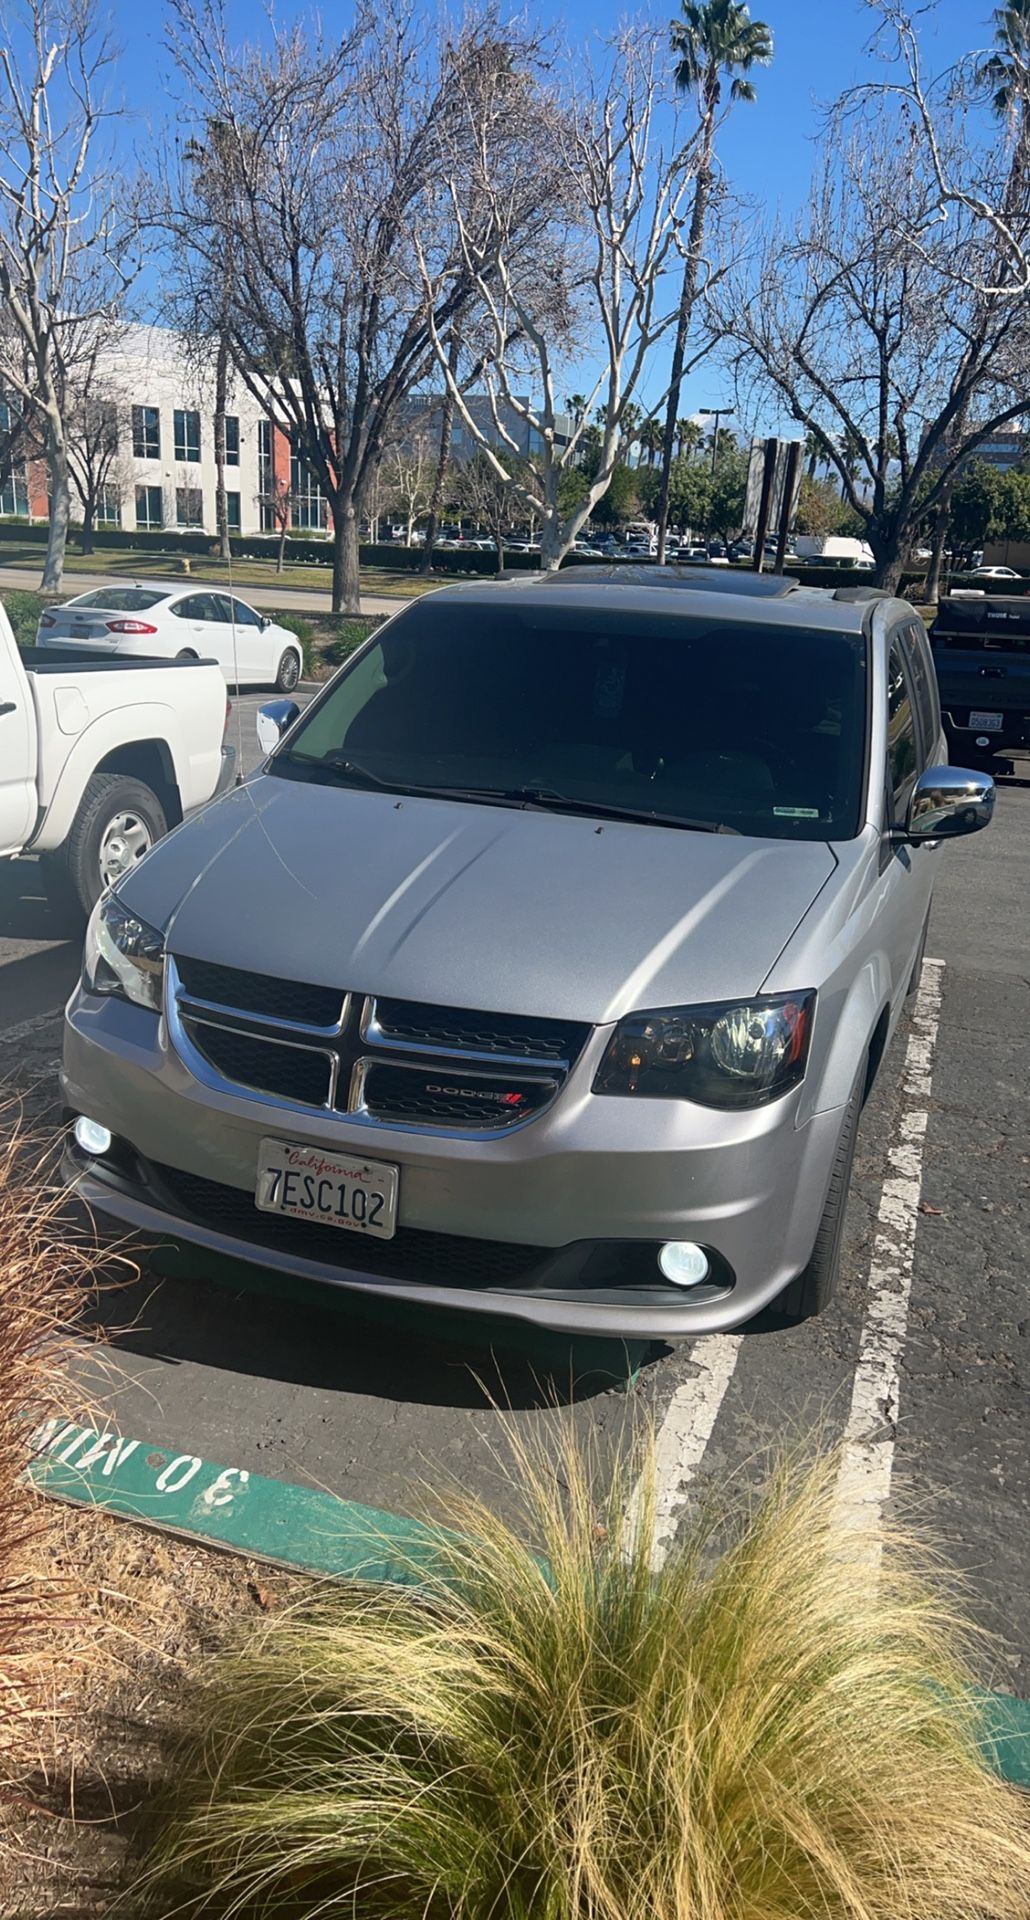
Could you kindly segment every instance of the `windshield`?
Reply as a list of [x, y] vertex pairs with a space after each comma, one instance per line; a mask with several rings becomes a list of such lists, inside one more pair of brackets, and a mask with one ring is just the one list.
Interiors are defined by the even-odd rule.
[[468, 603], [430, 598], [404, 612], [333, 681], [270, 764], [276, 775], [461, 795], [475, 789], [497, 804], [554, 806], [589, 813], [591, 806], [693, 827], [708, 825], [760, 837], [818, 839], [851, 837], [858, 829], [865, 737], [865, 645], [861, 635], [707, 619], [680, 610], [668, 615], [619, 611], [615, 589], [610, 612], [540, 603]]

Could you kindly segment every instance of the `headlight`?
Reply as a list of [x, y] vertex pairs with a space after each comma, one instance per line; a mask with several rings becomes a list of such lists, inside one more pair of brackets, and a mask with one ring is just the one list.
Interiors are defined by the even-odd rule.
[[746, 1002], [661, 1010], [630, 1015], [619, 1023], [606, 1051], [594, 1083], [594, 1093], [684, 1099], [700, 1104], [723, 1108], [756, 1107], [780, 1096], [802, 1079], [806, 1066], [816, 995], [811, 992], [789, 995], [765, 996]]
[[83, 975], [87, 987], [95, 993], [116, 995], [158, 1012], [162, 1006], [165, 953], [163, 935], [127, 909], [114, 893], [102, 896], [93, 911], [86, 933], [83, 963]]

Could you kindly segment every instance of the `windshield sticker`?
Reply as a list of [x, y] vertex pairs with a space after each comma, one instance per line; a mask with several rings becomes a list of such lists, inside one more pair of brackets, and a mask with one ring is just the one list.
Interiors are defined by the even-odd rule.
[[819, 819], [820, 815], [818, 808], [813, 808], [797, 806], [774, 806], [772, 810], [775, 817], [798, 819]]

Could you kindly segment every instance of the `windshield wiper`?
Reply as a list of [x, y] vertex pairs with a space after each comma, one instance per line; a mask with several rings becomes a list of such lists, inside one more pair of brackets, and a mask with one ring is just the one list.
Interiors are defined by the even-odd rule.
[[364, 784], [376, 789], [410, 796], [462, 800], [478, 800], [494, 805], [567, 812], [582, 816], [643, 823], [701, 832], [737, 834], [738, 830], [725, 824], [680, 815], [569, 796], [547, 785], [510, 787], [433, 785], [416, 784], [382, 776], [335, 750], [326, 755], [309, 755], [293, 748], [276, 758], [312, 772], [321, 772], [346, 784]]
[[366, 786], [379, 790], [408, 795], [432, 795], [440, 790], [380, 776], [370, 769], [335, 750], [325, 755], [312, 755], [292, 748], [275, 758], [280, 762], [299, 767], [314, 774], [324, 774], [347, 785]]
[[501, 804], [568, 812], [585, 816], [661, 825], [693, 831], [717, 833], [738, 834], [739, 830], [722, 823], [648, 809], [569, 796], [547, 786], [525, 786], [509, 788], [477, 787], [439, 789], [435, 790], [453, 797], [481, 798]]

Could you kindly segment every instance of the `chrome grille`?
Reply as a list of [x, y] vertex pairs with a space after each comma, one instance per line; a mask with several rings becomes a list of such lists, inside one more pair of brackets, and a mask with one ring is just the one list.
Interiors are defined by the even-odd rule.
[[187, 958], [168, 958], [168, 1022], [173, 1044], [192, 1072], [209, 1085], [286, 1108], [346, 1114], [354, 1124], [437, 1131], [500, 1132], [525, 1123], [552, 1102], [591, 1031], [586, 1025], [351, 995], [343, 990], [308, 986]]

